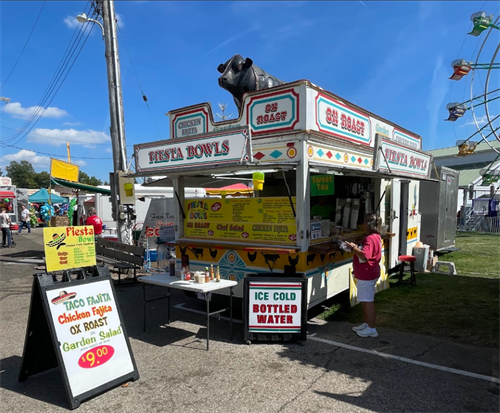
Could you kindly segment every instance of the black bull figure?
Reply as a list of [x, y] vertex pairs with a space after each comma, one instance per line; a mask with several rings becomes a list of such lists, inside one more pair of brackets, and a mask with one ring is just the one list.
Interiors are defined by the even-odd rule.
[[218, 78], [219, 86], [228, 91], [232, 94], [239, 113], [241, 113], [242, 101], [243, 94], [247, 92], [266, 89], [286, 83], [269, 74], [257, 66], [253, 65], [253, 61], [249, 58], [244, 59], [241, 55], [237, 54], [230, 59], [226, 63], [218, 65], [218, 70], [222, 75]]

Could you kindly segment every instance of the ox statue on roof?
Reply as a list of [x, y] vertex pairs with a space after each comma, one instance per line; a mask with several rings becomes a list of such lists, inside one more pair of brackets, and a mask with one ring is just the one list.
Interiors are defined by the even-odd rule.
[[243, 94], [247, 92], [266, 89], [286, 83], [269, 74], [257, 66], [253, 65], [253, 61], [249, 58], [244, 59], [241, 55], [236, 54], [225, 63], [218, 66], [218, 70], [221, 74], [218, 80], [220, 86], [228, 91], [233, 95], [235, 103], [241, 114], [242, 100]]

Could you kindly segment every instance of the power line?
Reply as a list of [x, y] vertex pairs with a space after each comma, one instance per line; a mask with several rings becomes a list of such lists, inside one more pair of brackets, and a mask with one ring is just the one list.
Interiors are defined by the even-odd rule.
[[152, 119], [160, 140], [162, 140], [162, 138], [154, 118], [148, 103], [147, 97], [144, 92], [138, 76], [133, 63], [130, 53], [124, 38], [123, 34], [119, 25], [117, 21], [117, 26], [123, 43], [127, 52], [132, 68], [138, 82], [144, 102], [145, 102]]
[[[23, 150], [28, 150], [35, 153], [45, 155], [65, 158], [67, 156], [65, 155], [60, 155], [42, 152], [13, 145], [3, 145], [3, 146], [15, 148]], [[73, 156], [72, 154], [71, 158], [80, 159], [104, 159], [111, 160], [114, 158], [96, 157], [85, 157]]]
[[35, 28], [41, 15], [45, 5], [46, 1], [44, 1], [41, 8], [39, 13], [33, 26], [27, 40], [26, 40], [25, 44], [20, 53], [13, 67], [5, 80], [0, 87], [0, 91], [3, 88], [8, 81], [11, 75], [15, 69], [19, 61], [23, 54], [23, 53], [27, 46]]
[[[90, 26], [88, 33], [75, 58], [70, 62], [84, 35], [86, 30], [89, 28], [89, 24], [83, 26], [85, 27], [80, 26], [74, 31], [73, 35], [59, 64], [59, 68], [53, 76], [51, 81], [35, 110], [31, 114], [20, 129], [15, 133], [4, 140], [3, 143], [17, 143], [27, 135], [42, 116], [44, 112], [56, 95], [77, 59], [90, 34], [92, 27]], [[88, 10], [89, 13], [92, 6], [91, 4]], [[28, 130], [26, 133], [22, 134], [27, 128]]]

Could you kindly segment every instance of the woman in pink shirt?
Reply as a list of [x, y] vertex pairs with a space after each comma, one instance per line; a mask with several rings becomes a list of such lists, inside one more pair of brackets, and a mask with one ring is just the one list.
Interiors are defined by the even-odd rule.
[[360, 249], [355, 243], [349, 242], [345, 243], [354, 251], [353, 266], [353, 272], [357, 282], [357, 300], [363, 303], [364, 323], [359, 326], [353, 327], [358, 336], [365, 337], [377, 337], [378, 333], [375, 327], [375, 318], [376, 314], [374, 302], [375, 289], [375, 285], [380, 275], [380, 265], [382, 246], [380, 232], [381, 218], [374, 214], [367, 214], [364, 223], [364, 228], [366, 236], [362, 242], [362, 246]]

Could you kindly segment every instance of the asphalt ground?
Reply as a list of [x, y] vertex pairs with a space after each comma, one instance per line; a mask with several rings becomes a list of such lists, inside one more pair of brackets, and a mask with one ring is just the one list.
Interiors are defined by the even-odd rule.
[[[203, 302], [173, 289], [171, 324], [166, 326], [166, 302], [162, 300], [147, 304], [147, 331], [143, 332], [142, 285], [128, 280], [114, 286], [140, 376], [139, 380], [111, 390], [81, 404], [77, 411], [85, 412], [375, 412], [500, 412], [498, 349], [476, 347], [446, 339], [405, 333], [379, 327], [379, 338], [361, 338], [352, 333], [350, 323], [325, 322], [312, 317], [308, 322], [308, 340], [301, 344], [290, 342], [254, 342], [250, 345], [244, 341], [242, 322], [235, 322], [233, 342], [229, 337], [229, 323], [226, 317], [212, 318], [210, 324], [210, 351], [206, 351], [206, 321]], [[0, 250], [0, 412], [58, 412], [70, 410], [59, 368], [55, 368], [29, 377], [26, 381], [19, 383], [18, 377], [21, 364], [29, 309], [33, 275], [43, 262], [42, 229], [34, 228], [32, 234], [14, 235], [18, 247]], [[147, 286], [148, 297], [161, 296], [166, 293], [161, 287]]]

